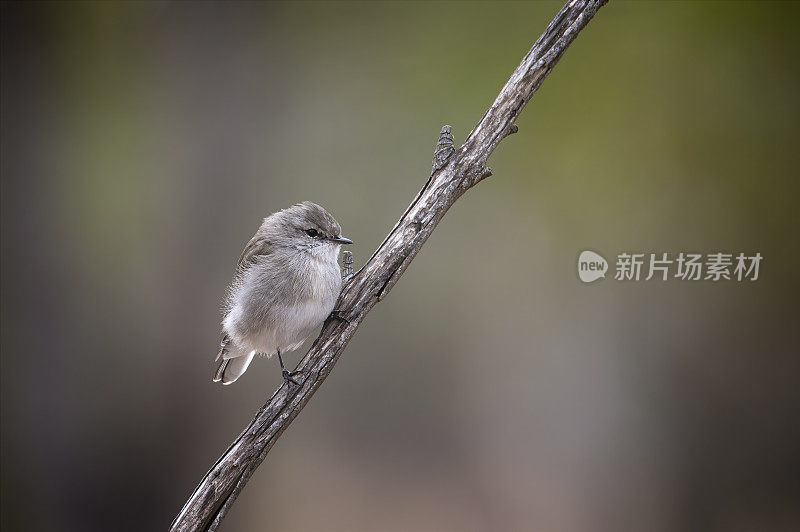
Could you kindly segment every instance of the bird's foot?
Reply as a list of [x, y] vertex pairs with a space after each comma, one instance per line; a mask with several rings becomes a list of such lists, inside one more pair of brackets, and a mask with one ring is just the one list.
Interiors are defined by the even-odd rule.
[[300, 383], [293, 378], [294, 377], [301, 374], [301, 371], [289, 371], [285, 369], [282, 369], [282, 375], [285, 382], [294, 384], [300, 387]]
[[349, 325], [351, 322], [348, 318], [343, 315], [341, 310], [337, 309], [335, 309], [331, 312], [330, 316], [335, 319], [345, 322]]

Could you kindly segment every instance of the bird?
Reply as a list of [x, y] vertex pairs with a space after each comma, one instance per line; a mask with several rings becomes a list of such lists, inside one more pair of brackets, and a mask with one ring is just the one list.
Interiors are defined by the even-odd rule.
[[220, 348], [216, 358], [218, 365], [212, 381], [228, 385], [236, 381], [248, 368], [254, 357], [259, 353], [269, 358], [277, 353], [284, 381], [296, 384], [296, 372], [290, 372], [285, 368], [281, 354], [298, 348], [317, 327], [332, 313], [341, 290], [342, 278], [338, 258], [342, 245], [353, 244], [352, 240], [342, 236], [341, 226], [328, 211], [316, 203], [305, 201], [274, 213], [264, 219], [261, 225], [242, 251], [224, 301]]

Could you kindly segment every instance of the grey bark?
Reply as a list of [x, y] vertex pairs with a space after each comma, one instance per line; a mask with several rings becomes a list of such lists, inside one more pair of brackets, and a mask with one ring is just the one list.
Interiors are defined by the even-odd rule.
[[215, 531], [245, 485], [280, 436], [302, 409], [325, 379], [370, 309], [388, 294], [452, 204], [467, 190], [493, 173], [485, 163], [503, 138], [517, 131], [515, 120], [569, 45], [607, 0], [572, 0], [563, 7], [519, 64], [491, 106], [460, 148], [455, 149], [449, 126], [443, 126], [436, 148], [430, 177], [393, 229], [365, 265], [345, 282], [337, 306], [339, 318], [331, 317], [324, 324], [320, 334], [298, 366], [297, 386], [284, 383], [258, 411], [255, 417], [206, 474], [171, 525], [170, 531]]

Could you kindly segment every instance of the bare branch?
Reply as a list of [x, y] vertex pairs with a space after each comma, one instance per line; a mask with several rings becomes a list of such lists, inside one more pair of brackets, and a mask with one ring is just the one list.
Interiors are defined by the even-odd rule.
[[516, 118], [577, 35], [607, 0], [571, 0], [561, 10], [519, 64], [491, 106], [460, 148], [455, 150], [449, 126], [443, 127], [435, 150], [431, 177], [381, 245], [365, 265], [345, 283], [337, 306], [339, 318], [329, 318], [323, 326], [321, 333], [299, 365], [298, 386], [283, 384], [258, 411], [256, 416], [206, 474], [171, 525], [170, 531], [215, 531], [253, 473], [280, 436], [302, 409], [325, 379], [370, 309], [388, 294], [452, 204], [467, 190], [492, 173], [485, 163], [503, 138], [517, 131]]

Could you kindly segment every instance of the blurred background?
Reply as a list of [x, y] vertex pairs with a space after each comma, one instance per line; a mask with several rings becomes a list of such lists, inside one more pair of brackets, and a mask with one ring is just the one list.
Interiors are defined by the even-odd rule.
[[[275, 446], [226, 519], [223, 530], [341, 531], [544, 530], [552, 531], [797, 530], [800, 526], [800, 296], [797, 198], [800, 70], [797, 3], [611, 2], [583, 31], [519, 118], [520, 133], [505, 140], [490, 160], [495, 175], [460, 198], [388, 298], [371, 312], [322, 388]], [[277, 361], [261, 359], [232, 387], [211, 384], [222, 298], [240, 251], [264, 216], [301, 200], [317, 201], [333, 213], [353, 240], [357, 267], [367, 259], [426, 180], [439, 128], [447, 122], [462, 142], [561, 3], [8, 3], [2, 7], [2, 530], [62, 531], [165, 530], [201, 477], [281, 382]], [[760, 252], [764, 257], [758, 282], [600, 281], [587, 286], [576, 278], [577, 255], [590, 248], [613, 260], [619, 252]]]

